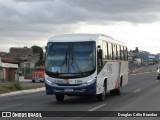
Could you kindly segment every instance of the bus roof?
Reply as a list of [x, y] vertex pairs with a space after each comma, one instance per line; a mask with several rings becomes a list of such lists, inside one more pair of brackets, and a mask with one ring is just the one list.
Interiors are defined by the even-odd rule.
[[87, 41], [91, 41], [104, 40], [112, 43], [121, 45], [125, 46], [127, 45], [123, 42], [113, 39], [112, 37], [101, 34], [63, 34], [65, 35], [60, 35], [54, 36], [50, 38], [49, 38], [48, 42], [78, 42]]

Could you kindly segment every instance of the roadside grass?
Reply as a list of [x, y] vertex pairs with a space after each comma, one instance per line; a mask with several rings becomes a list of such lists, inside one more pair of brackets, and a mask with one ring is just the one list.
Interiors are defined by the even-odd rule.
[[31, 85], [29, 86], [21, 85], [23, 90], [30, 89], [34, 89], [43, 87], [45, 86], [41, 84], [37, 85], [39, 84], [35, 85]]
[[29, 86], [22, 85], [18, 82], [8, 82], [4, 83], [0, 83], [0, 94], [11, 92], [16, 91], [22, 90], [33, 89], [39, 88], [45, 86], [41, 84], [40, 85], [36, 84], [37, 85], [27, 85]]
[[1, 83], [0, 86], [0, 94], [4, 93], [18, 90], [22, 90], [22, 88], [18, 82], [12, 82], [10, 83]]

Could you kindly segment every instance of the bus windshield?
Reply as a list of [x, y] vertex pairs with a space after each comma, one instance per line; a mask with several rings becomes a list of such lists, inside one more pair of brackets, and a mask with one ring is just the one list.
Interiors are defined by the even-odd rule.
[[51, 73], [62, 74], [70, 74], [79, 73], [83, 73], [95, 70], [95, 66], [96, 64], [95, 59], [96, 61], [95, 52], [96, 54], [95, 42], [91, 41], [93, 42], [88, 41], [90, 42], [69, 42], [71, 43], [63, 42], [49, 42], [47, 46], [46, 56], [46, 60], [45, 64], [46, 70], [47, 71]]

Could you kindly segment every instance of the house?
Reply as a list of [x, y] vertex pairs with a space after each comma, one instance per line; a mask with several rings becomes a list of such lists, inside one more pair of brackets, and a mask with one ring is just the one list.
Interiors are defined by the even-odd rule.
[[148, 64], [150, 65], [154, 65], [155, 63], [155, 55], [151, 54], [148, 54]]
[[6, 55], [7, 53], [8, 52], [4, 52], [0, 51], [0, 57], [2, 57]]
[[[8, 53], [2, 57], [2, 62], [6, 63], [17, 64], [18, 64], [19, 68], [19, 72], [25, 76], [26, 74], [29, 74], [33, 71], [35, 67], [37, 62], [39, 61], [40, 57], [40, 53], [34, 53], [32, 48], [22, 47], [11, 47], [9, 53]], [[28, 76], [30, 75], [27, 75]]]
[[19, 79], [18, 72], [18, 64], [7, 63], [3, 63], [1, 60], [1, 57], [0, 59], [0, 81], [9, 81], [10, 82], [15, 81]]
[[156, 54], [155, 58], [155, 62], [158, 63], [160, 62], [160, 53], [159, 53], [157, 54]]

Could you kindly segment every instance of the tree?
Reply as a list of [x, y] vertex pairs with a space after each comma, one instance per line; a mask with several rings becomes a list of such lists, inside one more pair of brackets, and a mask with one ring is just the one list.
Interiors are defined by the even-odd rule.
[[135, 52], [138, 53], [139, 52], [139, 48], [137, 47], [136, 46]]
[[137, 47], [136, 46], [135, 50], [131, 51], [134, 53], [139, 53], [139, 48]]
[[33, 53], [39, 53], [40, 55], [39, 61], [40, 59], [40, 61], [43, 60], [43, 49], [41, 47], [37, 46], [33, 46], [31, 47], [33, 51]]
[[38, 62], [37, 60], [36, 66], [41, 66], [45, 64], [45, 61], [43, 60], [39, 60]]
[[40, 54], [39, 61], [37, 61], [36, 66], [39, 66], [44, 65], [43, 53], [43, 49], [41, 47], [37, 46], [33, 46], [31, 47], [33, 51], [33, 53], [39, 53]]

